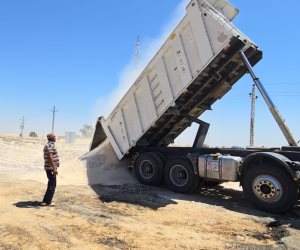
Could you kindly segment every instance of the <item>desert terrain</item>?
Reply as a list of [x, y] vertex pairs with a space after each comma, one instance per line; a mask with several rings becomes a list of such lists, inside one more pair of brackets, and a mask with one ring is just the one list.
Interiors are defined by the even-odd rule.
[[150, 187], [139, 184], [128, 167], [131, 162], [118, 162], [108, 142], [92, 152], [88, 152], [90, 139], [77, 138], [75, 144], [66, 144], [62, 137], [56, 143], [61, 162], [55, 196], [56, 207], [44, 207], [38, 206], [45, 192], [47, 180], [43, 167], [43, 147], [46, 142], [45, 138], [20, 138], [16, 136], [1, 135], [0, 143], [0, 249], [129, 249], [300, 249], [300, 203], [288, 214], [280, 215], [268, 214], [255, 209], [244, 199], [241, 189], [237, 183], [227, 183], [216, 188], [203, 188], [197, 193], [189, 195], [178, 194], [170, 191], [163, 185], [159, 187]]

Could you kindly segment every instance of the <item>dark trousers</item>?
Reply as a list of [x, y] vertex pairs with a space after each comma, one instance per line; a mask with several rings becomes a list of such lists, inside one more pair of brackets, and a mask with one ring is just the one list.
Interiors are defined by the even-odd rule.
[[50, 170], [46, 170], [46, 172], [48, 180], [48, 184], [46, 192], [44, 196], [43, 201], [44, 202], [48, 204], [51, 204], [53, 196], [55, 192], [56, 184], [56, 175]]

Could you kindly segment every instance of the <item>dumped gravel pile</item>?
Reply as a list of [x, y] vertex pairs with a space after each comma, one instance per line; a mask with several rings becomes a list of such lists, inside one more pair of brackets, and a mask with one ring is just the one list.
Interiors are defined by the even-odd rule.
[[130, 161], [127, 159], [119, 161], [115, 154], [115, 153], [109, 141], [105, 140], [101, 145], [85, 155], [80, 159], [86, 161], [87, 175], [89, 184], [117, 185], [132, 183], [137, 183], [137, 181], [132, 174], [128, 167], [130, 165]]

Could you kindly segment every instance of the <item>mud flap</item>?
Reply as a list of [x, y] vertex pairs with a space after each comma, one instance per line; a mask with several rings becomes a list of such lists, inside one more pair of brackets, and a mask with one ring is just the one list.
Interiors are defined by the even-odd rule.
[[103, 117], [99, 117], [96, 124], [96, 128], [94, 134], [90, 148], [90, 151], [99, 146], [107, 137], [107, 136], [103, 128], [101, 122], [101, 118]]

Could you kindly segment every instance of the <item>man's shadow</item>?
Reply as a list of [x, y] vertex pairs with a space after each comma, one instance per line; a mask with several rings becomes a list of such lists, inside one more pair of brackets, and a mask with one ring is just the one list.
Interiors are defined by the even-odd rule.
[[22, 201], [12, 204], [19, 208], [38, 208], [40, 207], [40, 203], [42, 202], [38, 201]]

